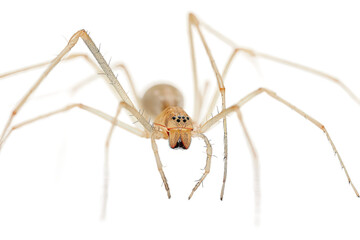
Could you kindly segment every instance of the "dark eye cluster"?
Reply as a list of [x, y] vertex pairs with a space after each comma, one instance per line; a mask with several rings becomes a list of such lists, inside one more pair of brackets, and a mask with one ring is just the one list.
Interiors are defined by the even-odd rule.
[[185, 122], [190, 119], [189, 117], [181, 116], [176, 116], [178, 117], [174, 116], [173, 115], [172, 119], [178, 121], [176, 122], [180, 122], [182, 119], [184, 123]]

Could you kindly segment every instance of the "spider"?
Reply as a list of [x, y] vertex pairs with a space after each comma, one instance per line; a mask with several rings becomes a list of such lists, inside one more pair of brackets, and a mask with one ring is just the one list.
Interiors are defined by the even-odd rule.
[[[102, 214], [103, 219], [106, 214], [108, 191], [108, 180], [109, 162], [108, 149], [114, 128], [119, 127], [137, 136], [150, 139], [158, 170], [168, 197], [171, 197], [170, 188], [164, 172], [156, 141], [160, 139], [168, 140], [170, 148], [175, 149], [179, 148], [184, 149], [189, 149], [193, 137], [202, 139], [206, 146], [206, 163], [204, 172], [191, 191], [188, 200], [192, 197], [209, 173], [212, 155], [212, 146], [204, 133], [221, 120], [223, 122], [224, 142], [224, 165], [223, 182], [219, 199], [223, 199], [227, 175], [228, 142], [227, 137], [227, 116], [232, 113], [236, 113], [252, 151], [255, 171], [255, 189], [257, 206], [259, 203], [259, 163], [252, 143], [242, 118], [241, 107], [259, 95], [264, 93], [278, 102], [285, 105], [307, 119], [325, 134], [345, 173], [347, 180], [359, 198], [359, 193], [352, 182], [347, 170], [329, 134], [324, 125], [298, 108], [279, 96], [272, 90], [265, 88], [260, 88], [251, 92], [230, 107], [226, 106], [224, 79], [235, 56], [241, 52], [253, 58], [264, 58], [282, 64], [288, 65], [323, 77], [337, 84], [352, 97], [354, 101], [360, 104], [360, 100], [339, 80], [327, 74], [311, 68], [269, 55], [246, 48], [242, 48], [197, 18], [194, 14], [190, 13], [188, 17], [188, 31], [190, 39], [190, 49], [191, 55], [195, 98], [194, 105], [194, 115], [192, 119], [183, 108], [183, 98], [180, 92], [173, 86], [166, 84], [155, 85], [146, 92], [142, 99], [137, 95], [131, 77], [125, 65], [115, 65], [125, 72], [139, 109], [129, 97], [99, 50], [85, 30], [80, 30], [73, 35], [66, 46], [52, 61], [38, 64], [1, 75], [1, 78], [23, 71], [47, 65], [47, 68], [14, 108], [0, 136], [0, 150], [13, 131], [33, 122], [67, 111], [74, 108], [78, 108], [100, 117], [112, 124], [107, 136], [104, 166], [104, 180]], [[115, 116], [111, 116], [99, 110], [83, 104], [72, 104], [14, 125], [13, 120], [36, 89], [60, 61], [66, 61], [75, 58], [84, 58], [98, 72], [103, 72], [102, 77], [107, 81], [108, 85], [120, 98]], [[200, 90], [198, 82], [193, 32], [198, 34], [209, 60], [217, 82], [218, 89], [206, 111], [206, 117], [200, 121], [199, 114], [203, 108], [203, 92], [207, 90], [206, 86]], [[225, 66], [224, 70], [220, 73], [214, 58], [203, 34], [203, 30], [206, 30], [233, 48], [232, 53]], [[94, 57], [96, 62], [86, 54], [75, 54], [65, 57], [77, 43], [80, 37], [83, 40]], [[117, 119], [123, 109], [127, 110], [136, 121], [137, 125], [130, 125]], [[221, 97], [221, 111], [213, 117], [211, 114], [219, 97]], [[151, 117], [155, 120], [150, 122]]]

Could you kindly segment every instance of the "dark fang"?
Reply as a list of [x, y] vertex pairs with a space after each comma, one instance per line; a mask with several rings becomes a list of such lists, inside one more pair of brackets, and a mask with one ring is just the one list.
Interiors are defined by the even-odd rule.
[[175, 147], [174, 148], [174, 149], [179, 148], [186, 149], [183, 144], [181, 140], [182, 139], [179, 139]]

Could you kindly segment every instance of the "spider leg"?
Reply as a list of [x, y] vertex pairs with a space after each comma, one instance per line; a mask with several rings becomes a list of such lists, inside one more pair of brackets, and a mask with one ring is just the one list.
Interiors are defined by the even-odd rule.
[[122, 109], [126, 104], [127, 103], [121, 102], [118, 105], [115, 116], [112, 121], [111, 127], [108, 134], [105, 145], [105, 158], [103, 172], [104, 179], [103, 182], [103, 199], [102, 206], [101, 219], [105, 220], [107, 209], [108, 196], [109, 176], [109, 150], [110, 142], [113, 132], [118, 121], [118, 117]]
[[77, 107], [100, 117], [112, 123], [110, 130], [108, 134], [105, 146], [104, 176], [103, 191], [103, 199], [101, 217], [103, 219], [105, 219], [107, 202], [108, 197], [109, 167], [108, 151], [110, 143], [111, 136], [115, 126], [122, 128], [138, 136], [142, 137], [146, 137], [150, 136], [144, 131], [139, 130], [139, 129], [129, 125], [117, 119], [121, 109], [125, 107], [126, 108], [130, 108], [127, 104], [121, 101], [118, 106], [116, 114], [114, 118], [104, 113], [99, 110], [93, 108], [82, 104], [72, 104], [59, 109], [39, 116], [28, 120], [13, 126], [4, 138], [0, 144], [0, 149], [4, 143], [13, 131], [29, 124], [48, 117], [61, 113], [65, 112]]
[[[252, 52], [247, 51], [239, 48], [235, 48], [228, 59], [228, 60], [224, 68], [222, 74], [222, 78], [224, 82], [225, 80], [225, 79], [232, 63], [235, 58], [235, 56], [241, 53], [245, 53], [249, 56], [254, 60], [256, 60], [257, 59], [253, 58]], [[220, 94], [221, 93], [217, 90], [216, 90], [213, 95], [212, 100], [208, 107], [206, 114], [204, 118], [201, 122], [203, 122], [210, 118]], [[259, 73], [260, 71], [260, 67], [259, 67], [257, 62], [255, 61], [251, 61], [258, 71]]]
[[168, 185], [166, 177], [163, 170], [163, 166], [161, 162], [157, 146], [156, 142], [156, 138], [158, 138], [162, 136], [162, 135], [159, 131], [155, 130], [151, 133], [151, 141], [152, 147], [155, 157], [158, 170], [160, 174], [166, 191], [167, 191], [167, 195], [170, 200], [171, 197], [170, 190]]
[[[63, 58], [62, 61], [67, 61], [72, 60], [77, 58], [84, 59], [95, 70], [96, 74], [91, 76], [73, 87], [71, 91], [74, 92], [78, 90], [80, 88], [92, 81], [98, 76], [101, 71], [101, 70], [96, 63], [96, 62], [91, 59], [88, 54], [82, 53], [74, 53], [76, 54], [72, 54], [67, 57]], [[130, 85], [131, 90], [134, 95], [136, 99], [137, 104], [141, 107], [141, 102], [136, 90], [131, 76], [128, 69], [127, 68], [124, 64], [114, 64], [113, 68], [122, 70], [125, 74], [128, 81]], [[0, 79], [8, 77], [8, 76], [27, 71], [48, 65], [53, 61], [51, 60], [52, 61], [47, 61], [22, 68], [2, 74], [0, 75]], [[101, 75], [104, 77], [105, 79], [105, 75]]]
[[287, 106], [299, 114], [304, 117], [313, 124], [324, 132], [328, 140], [344, 171], [348, 181], [357, 196], [360, 197], [360, 196], [350, 177], [341, 157], [336, 148], [329, 134], [324, 125], [295, 106], [291, 104], [287, 101], [283, 99], [276, 95], [276, 93], [268, 89], [264, 88], [259, 88], [249, 94], [243, 98], [236, 104], [224, 110], [205, 123], [200, 127], [199, 132], [204, 133], [212, 126], [227, 115], [240, 109], [241, 107], [256, 96], [262, 93], [265, 93], [276, 100]]
[[260, 217], [261, 198], [260, 177], [260, 166], [258, 157], [256, 151], [246, 127], [241, 113], [239, 108], [238, 110], [237, 108], [236, 113], [241, 125], [243, 130], [248, 144], [252, 154], [253, 165], [254, 183], [255, 206], [255, 222], [258, 226]]
[[[5, 78], [11, 75], [31, 70], [48, 65], [53, 61], [51, 60], [49, 61], [47, 61], [40, 63], [32, 65], [22, 68], [5, 73], [2, 74], [1, 73], [0, 78]], [[86, 54], [80, 53], [75, 53], [77, 54], [72, 54], [67, 57], [63, 58], [62, 61], [67, 61], [72, 60], [77, 58], [81, 58], [85, 60], [94, 68], [96, 72], [100, 72], [100, 69], [94, 61]]]
[[[77, 43], [79, 38], [82, 38], [85, 43], [88, 47], [107, 77], [108, 82], [112, 88], [123, 101], [133, 108], [133, 110], [137, 112], [132, 102], [120, 84], [109, 66], [94, 43], [85, 30], [80, 30], [73, 35], [66, 46], [57, 56], [50, 64], [47, 68], [35, 83], [30, 89], [23, 97], [14, 109], [11, 114], [4, 128], [0, 138], [0, 142], [5, 137], [14, 118], [19, 111], [26, 102], [30, 96], [47, 76], [52, 70], [63, 58]], [[152, 126], [141, 114], [137, 114], [137, 119], [140, 123], [148, 132], [152, 132]]]
[[[205, 39], [199, 26], [199, 22], [195, 15], [191, 13], [189, 15], [189, 31], [191, 47], [191, 53], [193, 66], [194, 80], [195, 88], [195, 92], [196, 96], [199, 95], [197, 84], [195, 57], [193, 42], [192, 29], [192, 25], [196, 30], [201, 39], [201, 41], [204, 47], [215, 75], [217, 80], [219, 90], [221, 94], [222, 104], [222, 110], [226, 110], [225, 92], [225, 88], [224, 83], [222, 77], [219, 72], [218, 68], [213, 57]], [[222, 201], [223, 197], [226, 180], [227, 174], [227, 159], [228, 155], [227, 132], [227, 127], [226, 114], [223, 117], [224, 141], [224, 168], [223, 183], [220, 198]], [[195, 102], [197, 99], [195, 97]], [[194, 119], [197, 121], [197, 118]], [[196, 112], [196, 107], [195, 110]]]
[[[132, 92], [135, 98], [137, 105], [140, 109], [142, 108], [142, 104], [141, 99], [138, 94], [135, 87], [133, 80], [130, 74], [128, 69], [125, 64], [121, 63], [118, 63], [114, 65], [111, 67], [115, 70], [117, 70], [118, 69], [123, 71], [130, 86]], [[71, 87], [70, 91], [74, 93], [75, 92], [89, 83], [96, 79], [99, 75], [97, 72], [96, 74], [92, 75], [87, 78], [83, 80], [79, 83]], [[100, 74], [105, 78], [107, 77], [103, 74]]]
[[108, 196], [109, 176], [109, 150], [110, 142], [115, 125], [118, 117], [121, 111], [122, 107], [121, 103], [119, 103], [115, 116], [112, 122], [112, 124], [107, 137], [105, 145], [105, 158], [103, 170], [103, 193], [101, 218], [103, 221], [106, 217], [107, 208]]
[[[78, 103], [76, 104], [71, 104], [57, 110], [44, 114], [38, 116], [33, 118], [17, 124], [10, 128], [10, 129], [6, 134], [2, 140], [0, 142], [0, 149], [1, 149], [8, 138], [12, 133], [13, 131], [18, 129], [24, 126], [42, 119], [61, 113], [66, 112], [76, 107], [84, 110], [100, 117], [110, 122], [115, 121], [112, 117], [105, 113], [101, 111], [83, 104]], [[140, 137], [147, 137], [148, 133], [141, 130], [125, 123], [121, 121], [116, 121], [116, 126], [117, 126], [126, 130]]]
[[210, 172], [211, 160], [212, 153], [212, 149], [211, 145], [209, 141], [205, 135], [201, 133], [193, 132], [193, 136], [196, 137], [202, 138], [204, 141], [206, 145], [207, 151], [206, 150], [207, 155], [206, 164], [204, 170], [205, 170], [202, 176], [198, 182], [197, 182], [188, 198], [190, 200], [194, 193], [198, 188], [204, 180], [209, 173]]
[[281, 64], [305, 71], [322, 77], [336, 84], [344, 90], [356, 103], [360, 105], [360, 100], [342, 81], [335, 77], [331, 75], [310, 67], [300, 64], [293, 62], [277, 57], [247, 48], [241, 47], [228, 38], [205, 23], [199, 20], [199, 25], [218, 38], [236, 50], [237, 49], [240, 51], [247, 52], [249, 56], [261, 58]]

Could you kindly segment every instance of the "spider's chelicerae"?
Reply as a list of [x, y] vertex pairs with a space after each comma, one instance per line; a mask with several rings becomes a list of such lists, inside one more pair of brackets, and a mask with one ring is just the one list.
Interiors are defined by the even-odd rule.
[[[76, 108], [81, 109], [98, 116], [112, 123], [106, 142], [106, 153], [107, 153], [110, 140], [115, 127], [119, 127], [137, 136], [150, 139], [158, 170], [162, 179], [168, 198], [171, 198], [170, 189], [163, 168], [157, 146], [156, 140], [165, 139], [169, 141], [169, 146], [173, 149], [177, 148], [188, 149], [191, 144], [192, 137], [200, 138], [206, 143], [206, 165], [203, 174], [192, 190], [188, 198], [190, 199], [209, 173], [212, 155], [212, 147], [204, 133], [217, 122], [222, 121], [224, 133], [224, 168], [223, 183], [219, 199], [223, 199], [224, 192], [227, 175], [227, 159], [228, 153], [226, 117], [232, 113], [236, 113], [244, 132], [253, 152], [255, 172], [255, 184], [256, 202], [259, 203], [259, 164], [252, 144], [242, 119], [240, 108], [259, 95], [264, 93], [298, 113], [324, 132], [344, 171], [347, 179], [358, 198], [359, 194], [354, 186], [339, 154], [324, 125], [284, 99], [276, 95], [272, 90], [265, 88], [260, 88], [250, 93], [230, 107], [226, 107], [224, 79], [235, 56], [241, 52], [253, 58], [262, 58], [301, 69], [328, 79], [343, 88], [356, 102], [360, 103], [359, 99], [339, 80], [329, 75], [311, 68], [246, 48], [240, 48], [234, 43], [201, 21], [194, 14], [189, 14], [188, 24], [195, 96], [194, 111], [194, 116], [190, 117], [183, 109], [183, 98], [180, 92], [173, 86], [166, 84], [155, 85], [146, 92], [142, 98], [137, 95], [131, 78], [125, 66], [120, 64], [115, 66], [125, 71], [127, 79], [134, 94], [137, 107], [129, 97], [87, 32], [83, 30], [76, 32], [71, 38], [66, 46], [57, 56], [54, 60], [14, 71], [1, 75], [2, 78], [12, 74], [42, 66], [49, 65], [36, 82], [13, 109], [0, 137], [0, 149], [14, 130], [41, 119]], [[28, 99], [52, 70], [56, 67], [59, 62], [79, 57], [84, 58], [99, 72], [104, 72], [103, 77], [120, 98], [117, 111], [115, 116], [110, 116], [97, 109], [81, 104], [72, 104], [15, 125], [13, 121], [24, 106]], [[214, 95], [210, 104], [206, 109], [206, 115], [204, 119], [200, 119], [200, 111], [203, 106], [203, 93], [205, 89], [199, 89], [197, 77], [196, 58], [194, 48], [193, 34], [198, 34], [205, 50], [216, 78], [219, 91]], [[226, 64], [224, 70], [220, 73], [202, 30], [206, 30], [232, 47], [233, 51]], [[80, 37], [83, 40], [96, 60], [96, 62], [86, 54], [75, 54], [64, 57], [77, 43]], [[104, 182], [102, 216], [105, 217], [108, 191], [108, 154], [106, 154], [104, 169]], [[117, 119], [122, 109], [128, 111], [138, 124], [130, 125]], [[210, 116], [219, 97], [221, 96], [221, 110], [216, 116]], [[154, 119], [153, 123], [149, 119]], [[144, 109], [144, 111], [137, 110]]]

